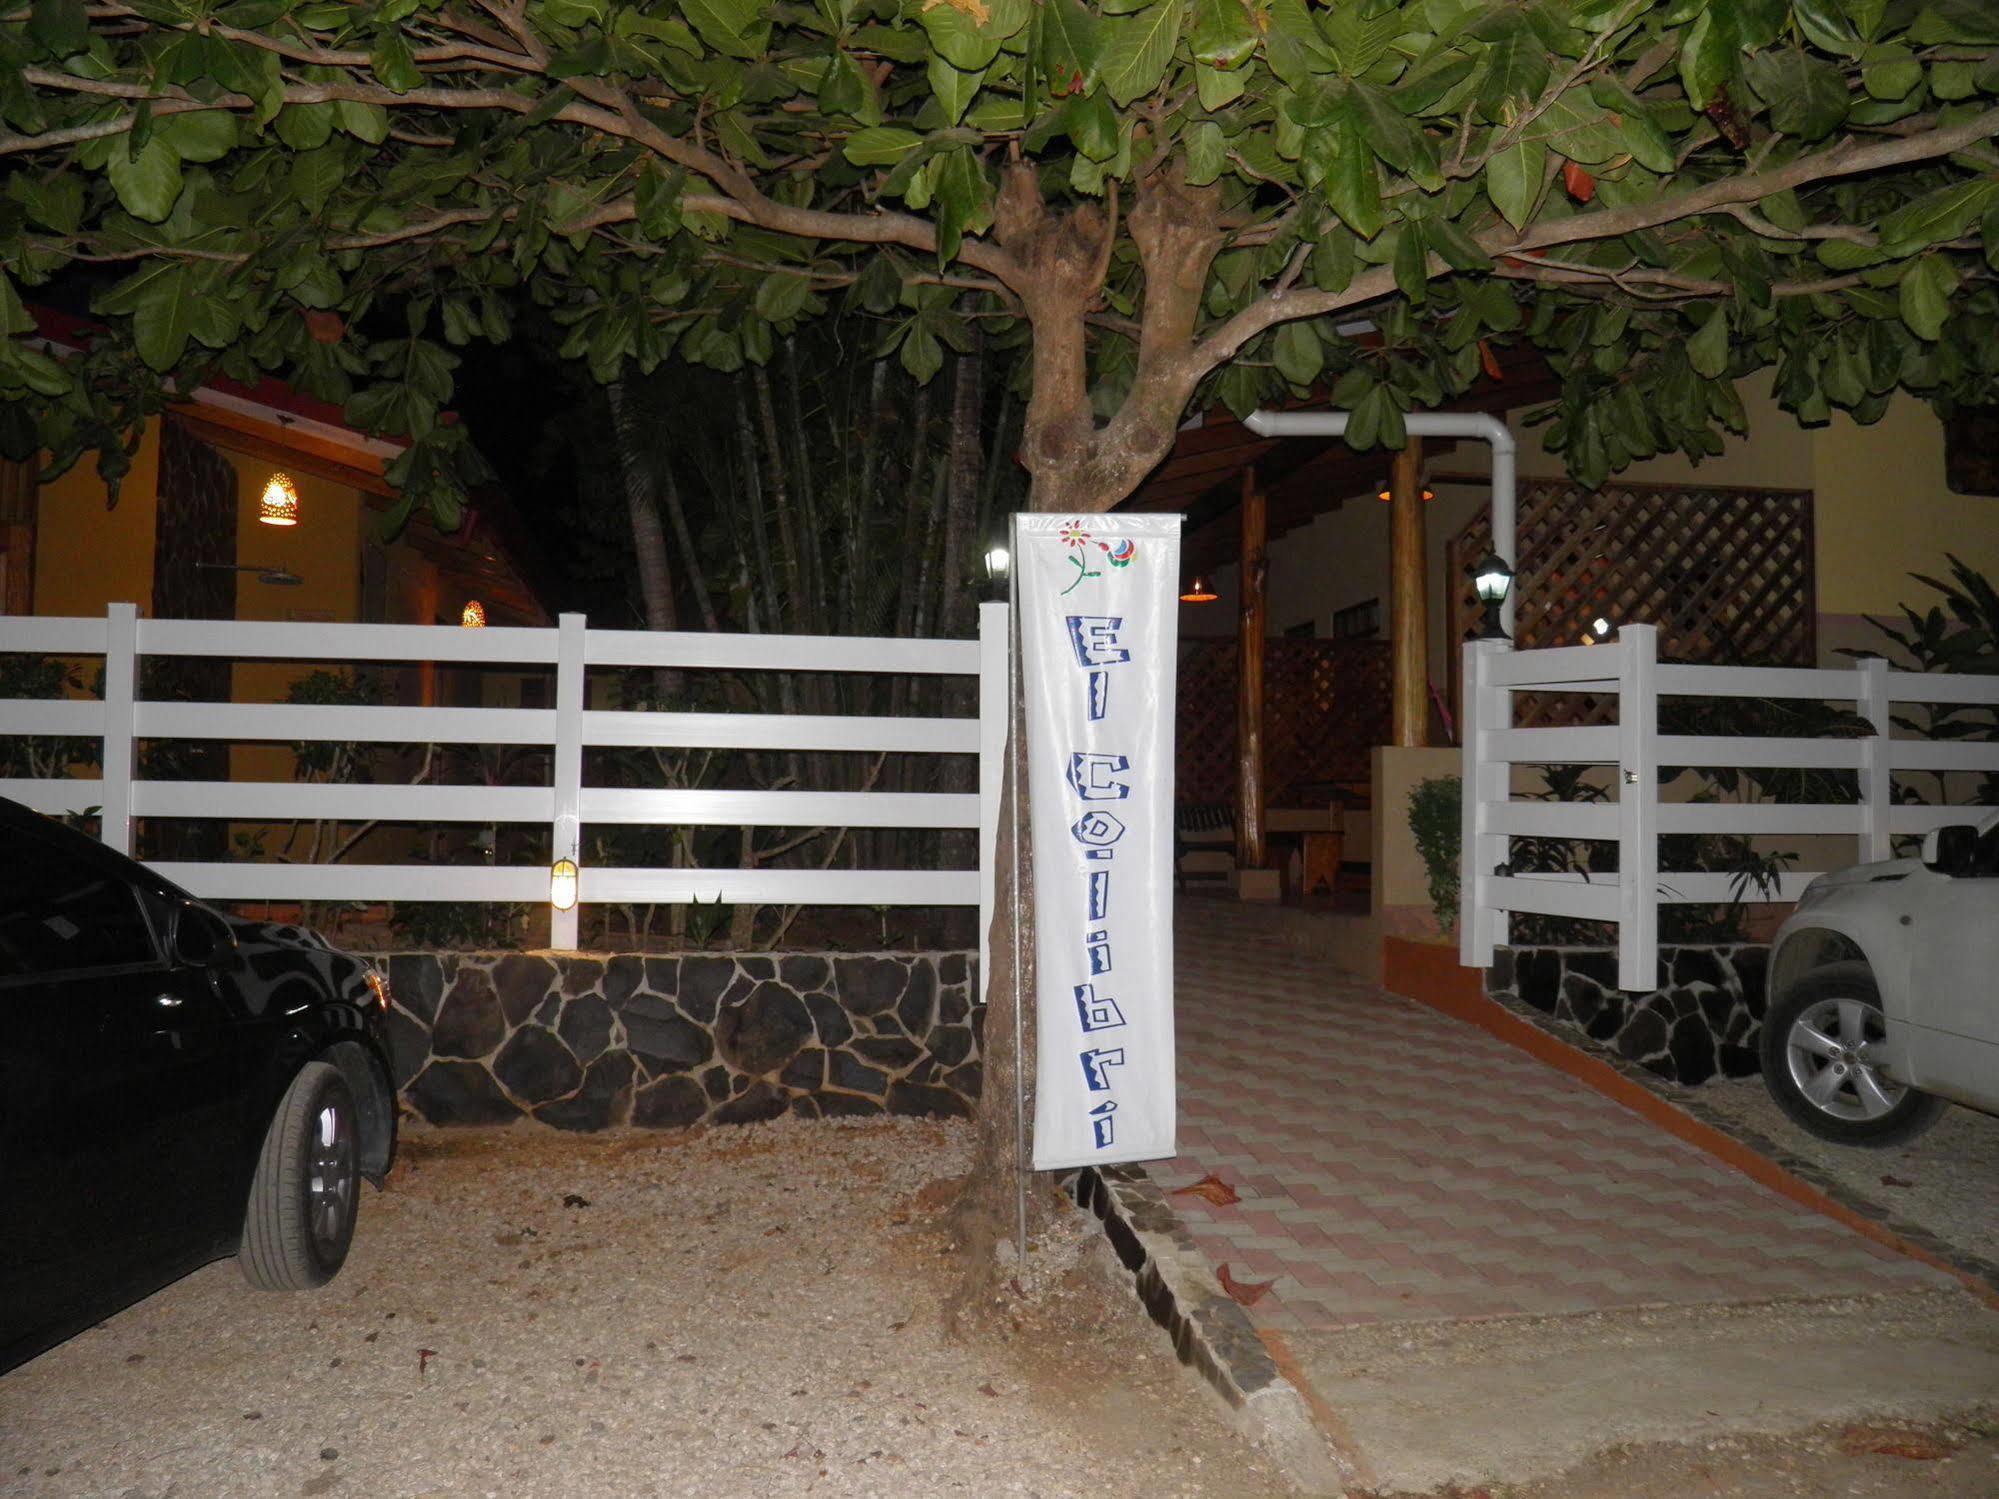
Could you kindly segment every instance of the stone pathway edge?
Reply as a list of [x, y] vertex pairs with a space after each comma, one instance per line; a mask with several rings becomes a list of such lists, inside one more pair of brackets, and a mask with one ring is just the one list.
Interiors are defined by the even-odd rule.
[[1097, 1217], [1147, 1313], [1167, 1334], [1180, 1361], [1194, 1369], [1226, 1403], [1236, 1428], [1271, 1454], [1303, 1493], [1338, 1496], [1368, 1480], [1356, 1450], [1342, 1438], [1340, 1423], [1304, 1381], [1281, 1341], [1269, 1348], [1239, 1305], [1221, 1291], [1212, 1269], [1160, 1186], [1138, 1165], [1083, 1168], [1064, 1183], [1073, 1200]]

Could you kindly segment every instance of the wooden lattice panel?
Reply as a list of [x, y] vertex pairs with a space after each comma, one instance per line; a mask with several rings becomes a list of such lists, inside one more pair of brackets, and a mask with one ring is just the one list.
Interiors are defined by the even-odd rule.
[[[1386, 642], [1278, 638], [1265, 642], [1265, 780], [1273, 805], [1282, 802], [1291, 788], [1338, 782], [1367, 782], [1372, 747], [1386, 742], [1390, 720], [1390, 663]], [[1236, 642], [1226, 638], [1184, 641], [1180, 657], [1177, 720], [1177, 800], [1184, 804], [1234, 804], [1238, 780], [1236, 723], [1238, 670]]]
[[[1713, 664], [1814, 665], [1816, 649], [1811, 491], [1612, 483], [1593, 491], [1566, 480], [1523, 480], [1519, 495], [1516, 645], [1528, 648], [1585, 644], [1594, 619], [1657, 625], [1661, 658]], [[1446, 566], [1458, 585], [1449, 613], [1453, 641], [1474, 637], [1484, 614], [1470, 585], [1470, 569], [1492, 549], [1489, 512], [1481, 510], [1451, 543]], [[1516, 697], [1516, 720], [1523, 726], [1612, 721], [1615, 702], [1573, 695]]]

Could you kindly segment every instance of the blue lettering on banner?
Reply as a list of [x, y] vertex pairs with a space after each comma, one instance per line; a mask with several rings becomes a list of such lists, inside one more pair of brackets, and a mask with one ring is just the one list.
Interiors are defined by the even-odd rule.
[[1099, 929], [1087, 933], [1086, 946], [1092, 975], [1097, 976], [1110, 971], [1112, 966], [1111, 953], [1107, 929]]
[[1088, 1110], [1092, 1121], [1095, 1149], [1105, 1149], [1114, 1143], [1114, 1115], [1118, 1106], [1116, 1100], [1108, 1100]]
[[1085, 983], [1074, 986], [1074, 997], [1082, 1030], [1086, 1033], [1124, 1027], [1126, 1022], [1122, 1012], [1114, 999], [1097, 995], [1093, 984]]
[[1086, 802], [1126, 799], [1130, 794], [1131, 786], [1115, 777], [1130, 770], [1130, 761], [1127, 755], [1093, 752], [1072, 752], [1066, 778], [1078, 797]]
[[1123, 624], [1122, 617], [1070, 615], [1065, 618], [1071, 643], [1079, 664], [1087, 669], [1087, 717], [1092, 721], [1102, 721], [1107, 711], [1109, 672], [1103, 668], [1129, 661], [1130, 652], [1119, 644], [1118, 633]]
[[1115, 857], [1112, 847], [1126, 832], [1125, 823], [1108, 811], [1091, 809], [1071, 827], [1072, 837], [1087, 849], [1086, 857], [1104, 859]]
[[1091, 871], [1088, 882], [1088, 916], [1091, 921], [1104, 921], [1108, 916], [1109, 871]]
[[1094, 1048], [1083, 1051], [1079, 1055], [1088, 1090], [1098, 1092], [1109, 1091], [1112, 1086], [1107, 1069], [1124, 1066], [1125, 1056], [1122, 1047], [1112, 1048]]

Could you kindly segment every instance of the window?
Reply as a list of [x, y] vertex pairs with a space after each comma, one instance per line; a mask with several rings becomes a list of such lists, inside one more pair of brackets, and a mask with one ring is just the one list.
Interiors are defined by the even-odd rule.
[[125, 881], [54, 845], [29, 837], [16, 840], [0, 864], [0, 978], [46, 974], [147, 963], [158, 957], [153, 936], [133, 890]]
[[1334, 612], [1332, 619], [1332, 639], [1363, 639], [1377, 637], [1380, 632], [1380, 599], [1376, 597]]

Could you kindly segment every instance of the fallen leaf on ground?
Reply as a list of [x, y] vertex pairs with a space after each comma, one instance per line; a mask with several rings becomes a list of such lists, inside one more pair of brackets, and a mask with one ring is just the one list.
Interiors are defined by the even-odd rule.
[[420, 1348], [418, 1352], [420, 1377], [427, 1373], [427, 1365], [430, 1359], [437, 1356], [436, 1351], [426, 1348]]
[[1917, 1461], [1932, 1461], [1946, 1459], [1956, 1450], [1955, 1444], [1935, 1432], [1854, 1425], [1842, 1433], [1837, 1444], [1840, 1452], [1847, 1456], [1879, 1455]]
[[562, 1203], [565, 1208], [588, 1208], [591, 1204], [590, 1200], [577, 1193], [568, 1193], [563, 1196]]
[[1225, 1206], [1234, 1204], [1240, 1201], [1239, 1195], [1233, 1187], [1214, 1174], [1209, 1174], [1194, 1184], [1175, 1190], [1171, 1195], [1188, 1195], [1197, 1196], [1215, 1206]]
[[989, 1382], [979, 1387], [979, 1392], [984, 1395], [990, 1397], [997, 1398], [999, 1394], [998, 1390]]
[[1888, 1174], [1883, 1174], [1880, 1179], [1882, 1185], [1894, 1187], [1909, 1187], [1915, 1184], [1911, 1181]]
[[1222, 1287], [1229, 1296], [1240, 1304], [1246, 1306], [1253, 1305], [1265, 1295], [1275, 1283], [1275, 1279], [1260, 1283], [1238, 1281], [1231, 1275], [1227, 1263], [1218, 1266], [1217, 1277]]

